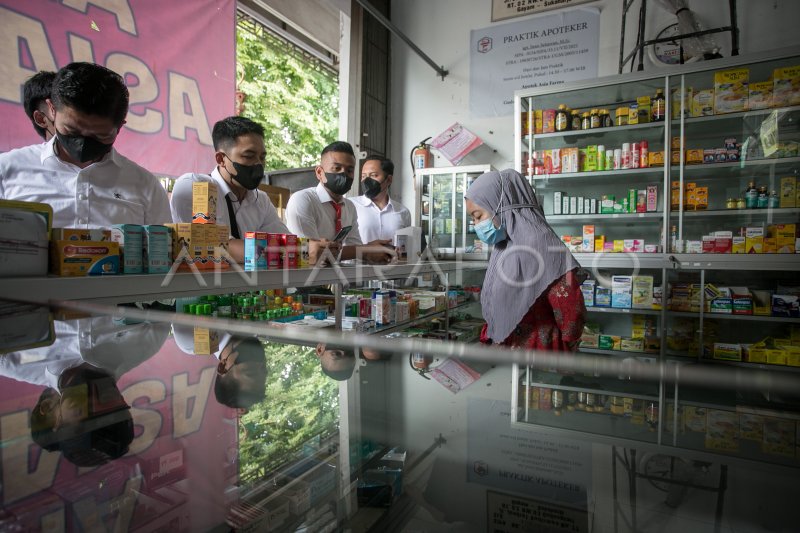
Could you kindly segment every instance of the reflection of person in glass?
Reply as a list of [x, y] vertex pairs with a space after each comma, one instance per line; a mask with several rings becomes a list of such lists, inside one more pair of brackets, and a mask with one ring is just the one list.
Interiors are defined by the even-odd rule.
[[342, 346], [328, 345], [319, 342], [316, 347], [315, 352], [320, 362], [321, 368], [324, 374], [337, 381], [344, 381], [348, 379], [352, 376], [356, 362], [354, 349]]
[[[220, 349], [213, 354], [219, 361], [214, 386], [215, 397], [219, 403], [238, 410], [242, 415], [253, 405], [264, 400], [267, 374], [265, 350], [260, 341], [254, 337], [235, 337], [227, 333], [220, 334], [219, 345]], [[174, 324], [173, 333], [178, 348], [188, 354], [194, 354], [194, 327]]]
[[129, 408], [116, 384], [118, 377], [145, 361], [158, 351], [165, 341], [169, 331], [168, 325], [144, 323], [129, 325], [117, 325], [111, 317], [97, 317], [54, 323], [55, 341], [51, 346], [9, 353], [0, 357], [0, 375], [20, 381], [45, 387], [30, 415], [31, 438], [48, 452], [61, 451], [66, 459], [76, 465], [84, 467], [100, 465], [123, 456], [128, 450], [134, 436], [133, 423]]
[[264, 347], [257, 338], [245, 338], [239, 337], [231, 339], [219, 353], [219, 362], [214, 387], [214, 391], [217, 401], [227, 406], [244, 410], [265, 399], [265, 383], [267, 375]]
[[127, 452], [134, 435], [133, 423], [129, 408], [116, 385], [114, 377], [105, 370], [85, 363], [63, 371], [59, 378], [57, 389], [49, 387], [43, 391], [31, 414], [31, 435], [33, 440], [47, 451], [61, 451], [66, 459], [79, 466], [86, 467], [100, 465], [123, 456]]

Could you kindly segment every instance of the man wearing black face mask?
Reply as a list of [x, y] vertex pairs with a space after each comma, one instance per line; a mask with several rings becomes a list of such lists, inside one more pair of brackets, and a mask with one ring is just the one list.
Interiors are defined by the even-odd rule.
[[216, 166], [210, 175], [189, 173], [182, 176], [175, 182], [170, 202], [174, 222], [192, 222], [192, 184], [197, 181], [210, 181], [216, 184], [218, 191], [217, 223], [231, 227], [231, 238], [228, 249], [231, 256], [241, 264], [244, 257], [244, 233], [250, 231], [256, 231], [272, 233], [290, 233], [279, 217], [267, 194], [257, 188], [264, 178], [264, 163], [266, 156], [263, 126], [245, 117], [232, 116], [219, 121], [214, 126], [212, 132]]
[[48, 114], [52, 119], [54, 137], [47, 142], [18, 149], [0, 155], [0, 198], [48, 203], [54, 210], [53, 227], [100, 228], [122, 223], [139, 224], [159, 224], [172, 222], [166, 191], [153, 175], [117, 152], [112, 146], [124, 124], [128, 109], [129, 94], [122, 77], [107, 68], [89, 63], [70, 63], [56, 73], [50, 96], [46, 101]]
[[398, 230], [412, 225], [410, 211], [400, 203], [390, 198], [389, 191], [393, 178], [394, 165], [391, 160], [377, 156], [369, 156], [364, 160], [361, 173], [361, 183], [364, 194], [354, 199], [354, 203], [357, 209], [360, 233], [362, 240], [367, 242], [380, 239], [391, 240]]
[[[322, 150], [320, 164], [315, 169], [315, 174], [319, 182], [317, 186], [298, 191], [291, 196], [287, 205], [287, 224], [293, 233], [309, 239], [309, 250], [310, 262], [315, 263], [327, 247], [335, 256], [341, 252], [340, 259], [360, 258], [372, 263], [385, 264], [395, 257], [394, 250], [386, 247], [387, 241], [373, 241], [363, 246], [360, 235], [356, 210], [352, 201], [343, 197], [351, 188], [354, 179], [355, 167], [355, 156], [351, 144], [337, 140]], [[332, 242], [339, 230], [349, 225], [352, 229], [341, 244]]]

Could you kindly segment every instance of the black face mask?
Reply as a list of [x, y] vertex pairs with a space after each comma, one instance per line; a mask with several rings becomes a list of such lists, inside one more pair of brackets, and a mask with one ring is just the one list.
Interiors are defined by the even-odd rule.
[[348, 192], [352, 186], [354, 179], [353, 177], [348, 177], [343, 173], [331, 173], [325, 172], [327, 182], [323, 185], [331, 192], [338, 195], [342, 195]]
[[371, 177], [368, 177], [361, 181], [364, 192], [364, 195], [371, 200], [374, 200], [377, 196], [381, 194], [383, 190], [383, 184]]
[[264, 177], [264, 168], [262, 164], [250, 165], [245, 165], [235, 162], [228, 157], [237, 173], [236, 175], [231, 175], [232, 178], [244, 188], [250, 191], [256, 189], [262, 181]]
[[113, 143], [105, 144], [91, 137], [87, 137], [79, 135], [69, 135], [61, 134], [56, 129], [56, 136], [60, 147], [65, 150], [72, 160], [83, 163], [100, 159], [112, 149]]

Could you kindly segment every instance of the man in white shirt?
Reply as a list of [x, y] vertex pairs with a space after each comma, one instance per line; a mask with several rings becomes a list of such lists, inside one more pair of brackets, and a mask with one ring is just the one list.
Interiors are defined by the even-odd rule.
[[105, 67], [88, 63], [71, 63], [58, 71], [47, 103], [53, 122], [55, 136], [48, 142], [17, 149], [0, 155], [0, 198], [47, 203], [52, 206], [54, 214], [53, 227], [101, 228], [120, 223], [147, 224], [160, 224], [172, 222], [166, 191], [151, 173], [119, 154], [113, 146], [127, 115], [129, 94], [122, 77]]
[[215, 183], [218, 189], [217, 223], [231, 227], [231, 238], [228, 249], [231, 256], [240, 264], [244, 259], [244, 233], [250, 231], [257, 231], [273, 233], [290, 233], [289, 229], [284, 225], [266, 193], [257, 189], [263, 179], [266, 151], [264, 143], [264, 130], [261, 125], [247, 118], [232, 116], [219, 121], [214, 125], [212, 136], [215, 152], [216, 166], [210, 175], [189, 173], [181, 176], [174, 185], [170, 202], [174, 222], [192, 222], [192, 183], [199, 181], [209, 181]]
[[364, 194], [353, 200], [357, 211], [360, 234], [362, 241], [367, 242], [378, 240], [393, 240], [397, 230], [411, 226], [411, 218], [410, 211], [400, 203], [391, 199], [389, 193], [393, 177], [394, 165], [391, 160], [377, 156], [369, 156], [364, 161], [361, 172], [361, 182]]
[[394, 251], [384, 246], [386, 241], [374, 241], [363, 245], [360, 235], [356, 210], [354, 204], [343, 196], [350, 190], [354, 179], [355, 167], [355, 157], [351, 144], [337, 140], [325, 147], [321, 154], [320, 164], [315, 169], [315, 174], [319, 182], [317, 186], [301, 190], [291, 196], [287, 205], [287, 225], [294, 234], [310, 239], [309, 252], [310, 262], [315, 263], [325, 248], [329, 248], [335, 257], [339, 253], [340, 245], [332, 241], [341, 228], [351, 226], [350, 232], [341, 244], [341, 259], [352, 259], [358, 257], [374, 263], [388, 263], [395, 255]]

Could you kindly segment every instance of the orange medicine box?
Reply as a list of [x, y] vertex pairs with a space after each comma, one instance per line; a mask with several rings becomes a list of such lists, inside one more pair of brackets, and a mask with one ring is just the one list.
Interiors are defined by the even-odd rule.
[[204, 182], [194, 182], [192, 185], [192, 222], [203, 224], [215, 224], [217, 212], [217, 188], [215, 183], [203, 181]]
[[207, 256], [206, 235], [207, 230], [203, 225], [188, 223], [173, 223], [164, 225], [172, 230], [172, 246], [173, 260], [179, 263], [179, 270], [187, 270], [192, 263], [198, 268], [204, 268], [208, 260]]
[[581, 252], [586, 252], [590, 253], [595, 251], [594, 247], [595, 245], [595, 225], [583, 225], [583, 231], [581, 247]]
[[119, 244], [111, 241], [51, 241], [50, 250], [50, 267], [51, 273], [60, 276], [114, 275], [119, 273]]

